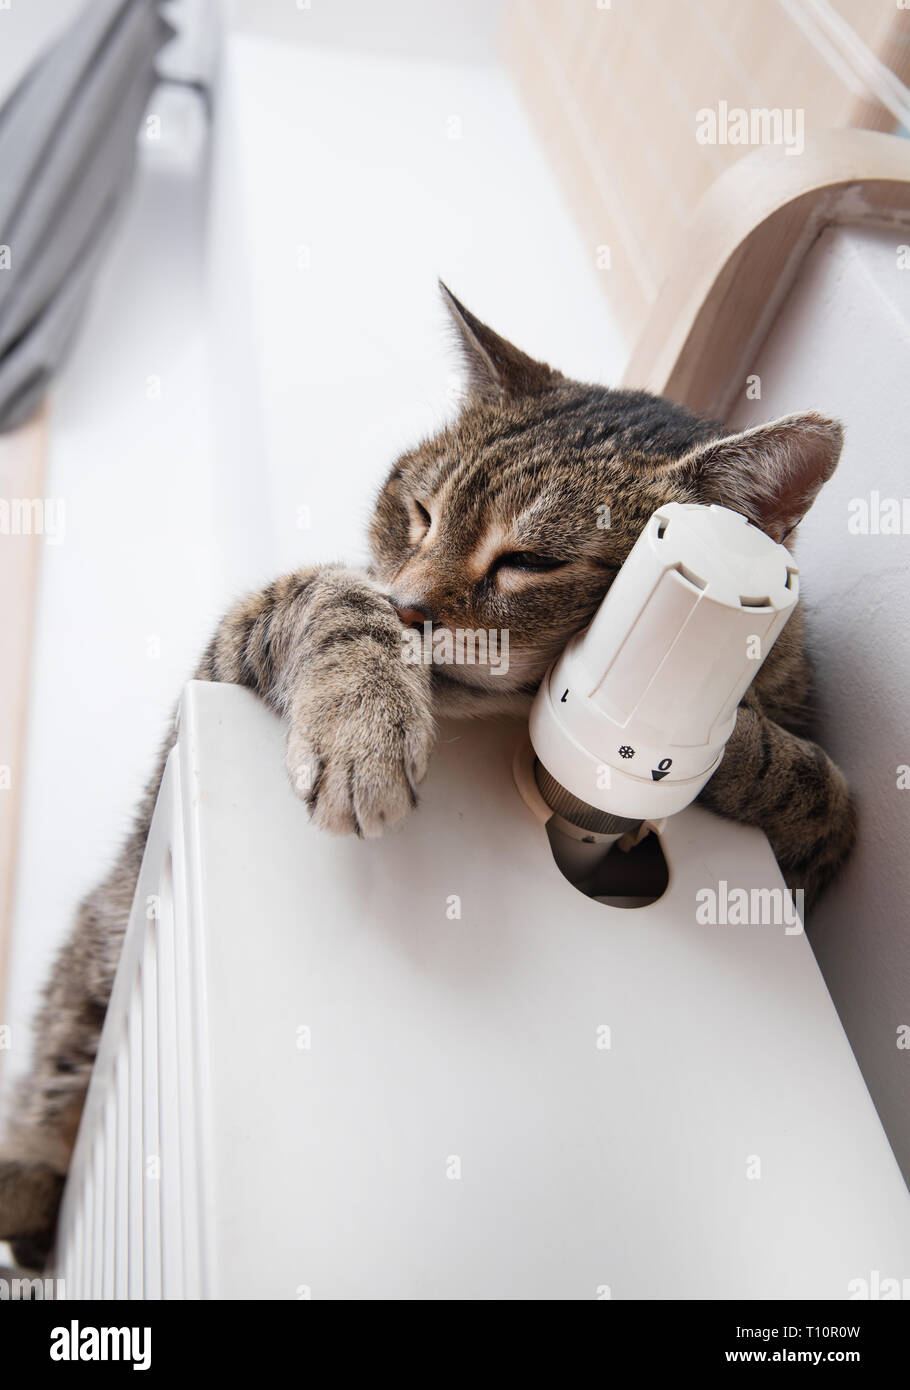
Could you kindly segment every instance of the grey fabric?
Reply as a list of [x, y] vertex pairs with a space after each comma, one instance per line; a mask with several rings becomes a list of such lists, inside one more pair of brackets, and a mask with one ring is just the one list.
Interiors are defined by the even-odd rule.
[[0, 269], [0, 431], [15, 427], [33, 413], [75, 334], [114, 216], [128, 188], [134, 163], [138, 128], [155, 82], [156, 54], [174, 31], [159, 13], [160, 0], [93, 0], [60, 39], [31, 68], [0, 111], [0, 248], [8, 247], [9, 268]]

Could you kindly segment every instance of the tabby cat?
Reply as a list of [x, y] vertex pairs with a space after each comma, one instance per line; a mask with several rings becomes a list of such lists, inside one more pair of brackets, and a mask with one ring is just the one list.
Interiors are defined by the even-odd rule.
[[[835, 467], [843, 444], [841, 426], [816, 414], [795, 415], [739, 433], [650, 394], [578, 383], [527, 356], [481, 323], [442, 286], [467, 366], [467, 396], [456, 422], [400, 457], [379, 494], [370, 530], [372, 562], [367, 573], [329, 564], [298, 570], [237, 603], [221, 621], [194, 674], [198, 679], [239, 683], [252, 689], [286, 722], [288, 774], [316, 824], [331, 833], [376, 837], [411, 811], [431, 753], [436, 716], [475, 716], [526, 709], [543, 673], [573, 634], [588, 622], [653, 509], [669, 500], [720, 503], [743, 513], [779, 542], [787, 539]], [[106, 1009], [165, 758], [175, 736], [169, 734], [131, 832], [111, 873], [83, 904], [50, 978], [37, 1021], [34, 1062], [17, 1098], [0, 1168], [0, 1237], [10, 1238], [19, 1264], [37, 1268], [45, 1257]], [[707, 807], [765, 831], [789, 884], [811, 904], [848, 854], [854, 835], [854, 813], [844, 776], [805, 733], [810, 680], [801, 613], [797, 608], [741, 705], [727, 756], [700, 796]], [[434, 666], [403, 661], [402, 626], [427, 622], [468, 630], [508, 630], [508, 673], [480, 665]], [[610, 509], [610, 529], [597, 525], [605, 503]]]

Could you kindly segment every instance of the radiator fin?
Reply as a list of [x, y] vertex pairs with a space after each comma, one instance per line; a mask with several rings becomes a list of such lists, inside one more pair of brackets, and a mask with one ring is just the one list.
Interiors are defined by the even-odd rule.
[[154, 878], [144, 863], [120, 970], [107, 1019], [64, 1198], [57, 1235], [56, 1268], [66, 1299], [179, 1299], [201, 1297], [196, 1129], [198, 1111], [194, 1067], [190, 956], [183, 897], [175, 894], [172, 856], [169, 848]]

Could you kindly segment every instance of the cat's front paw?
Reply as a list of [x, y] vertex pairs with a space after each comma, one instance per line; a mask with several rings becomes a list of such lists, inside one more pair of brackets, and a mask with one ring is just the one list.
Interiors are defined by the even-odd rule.
[[357, 718], [350, 723], [340, 720], [314, 728], [295, 726], [288, 739], [287, 764], [293, 787], [309, 809], [314, 824], [330, 833], [376, 837], [409, 813], [417, 803], [417, 788], [426, 773], [432, 742], [432, 723], [418, 716], [402, 725], [395, 716], [380, 707], [371, 711], [361, 708]]
[[405, 660], [399, 619], [387, 598], [364, 584], [353, 584], [346, 575], [332, 579], [332, 588], [324, 600], [320, 594], [310, 609], [299, 676], [290, 710], [287, 765], [292, 787], [307, 806], [315, 825], [331, 833], [376, 837], [407, 815], [416, 804], [416, 790], [426, 773], [434, 735], [429, 667]]

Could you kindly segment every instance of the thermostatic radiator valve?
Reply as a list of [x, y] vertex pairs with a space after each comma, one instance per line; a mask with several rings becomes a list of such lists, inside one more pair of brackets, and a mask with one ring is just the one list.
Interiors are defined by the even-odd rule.
[[558, 818], [559, 828], [577, 839], [603, 843], [684, 809], [697, 795], [719, 765], [735, 725], [738, 706], [792, 612], [798, 598], [798, 569], [787, 550], [734, 511], [715, 505], [670, 503], [658, 509], [644, 528], [588, 628], [574, 637], [543, 679], [530, 715], [530, 737], [536, 757], [535, 780], [542, 798]]

